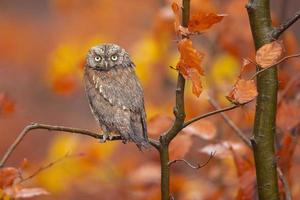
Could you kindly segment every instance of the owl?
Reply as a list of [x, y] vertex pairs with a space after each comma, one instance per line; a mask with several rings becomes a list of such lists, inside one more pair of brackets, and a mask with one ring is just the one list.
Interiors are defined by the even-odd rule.
[[127, 52], [121, 47], [115, 44], [103, 44], [91, 48], [87, 54], [84, 72], [84, 77], [85, 87], [91, 111], [98, 122], [101, 128], [103, 136], [102, 142], [111, 139], [113, 135], [120, 135], [124, 143], [131, 141], [133, 142], [141, 149], [149, 147], [147, 132], [146, 117], [144, 105], [144, 99], [143, 90], [139, 81], [135, 73], [135, 66]]

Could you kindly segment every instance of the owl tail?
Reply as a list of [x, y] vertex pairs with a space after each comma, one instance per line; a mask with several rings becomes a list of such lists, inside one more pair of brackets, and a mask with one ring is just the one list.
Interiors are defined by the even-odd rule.
[[138, 148], [142, 151], [145, 149], [149, 149], [151, 146], [147, 138], [145, 138], [139, 135], [132, 133], [134, 134], [130, 134], [130, 139], [136, 144]]

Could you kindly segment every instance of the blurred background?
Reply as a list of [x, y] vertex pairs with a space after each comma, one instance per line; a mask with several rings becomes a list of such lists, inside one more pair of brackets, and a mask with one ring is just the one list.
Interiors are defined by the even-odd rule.
[[[163, 0], [113, 0], [0, 0], [0, 149], [1, 156], [24, 127], [33, 122], [82, 128], [98, 131], [98, 126], [89, 109], [82, 82], [82, 77], [85, 55], [89, 48], [100, 43], [116, 43], [127, 49], [136, 65], [137, 73], [144, 87], [150, 137], [155, 138], [172, 124], [173, 116], [172, 111], [177, 72], [168, 66], [176, 66], [179, 56], [176, 45], [177, 37], [174, 32], [174, 17], [170, 7], [171, 1]], [[110, 142], [102, 144], [93, 139], [81, 136], [36, 130], [27, 136], [9, 159], [7, 165], [18, 167], [25, 157], [29, 162], [24, 173], [28, 175], [43, 166], [55, 161], [53, 166], [25, 182], [25, 186], [39, 186], [49, 191], [51, 195], [36, 197], [39, 199], [159, 199], [160, 172], [159, 158], [155, 149], [140, 153], [135, 145], [118, 142]], [[196, 123], [177, 137], [171, 145], [171, 159], [185, 158], [195, 164], [205, 162], [211, 151], [217, 151], [214, 159], [206, 166], [199, 170], [194, 170], [181, 163], [172, 165], [171, 189], [175, 199], [191, 200], [206, 199], [235, 199], [243, 188], [249, 188], [249, 194], [254, 195], [253, 172], [252, 154], [218, 115]], [[231, 89], [239, 73], [243, 58], [254, 58], [254, 49], [245, 6], [247, 0], [192, 0], [192, 13], [198, 10], [228, 15], [223, 21], [199, 36], [193, 37], [194, 44], [205, 56], [203, 66], [207, 74], [203, 79], [204, 91], [199, 98], [192, 95], [190, 82], [187, 84], [186, 95], [187, 119], [214, 109], [207, 100], [208, 93], [223, 106], [230, 105], [225, 97]], [[275, 25], [293, 15], [300, 7], [299, 0], [272, 0], [272, 16]], [[254, 103], [229, 113], [230, 117], [250, 136], [254, 113]], [[300, 26], [297, 22], [282, 38], [285, 45], [285, 55], [299, 52]], [[280, 81], [280, 89], [284, 89], [289, 82], [299, 71], [299, 62], [295, 59], [287, 62], [281, 66], [279, 75]], [[299, 176], [300, 148], [295, 145], [293, 163], [290, 170], [293, 175], [289, 180], [292, 184], [293, 196], [300, 198], [300, 183], [292, 179]], [[291, 86], [285, 94], [286, 101], [300, 102], [299, 81]], [[255, 67], [246, 68], [248, 74], [254, 73]], [[279, 138], [284, 138], [284, 131], [279, 131]], [[243, 169], [237, 168], [237, 162], [242, 163]], [[282, 124], [288, 119], [281, 117]], [[227, 147], [232, 146], [233, 150]]]

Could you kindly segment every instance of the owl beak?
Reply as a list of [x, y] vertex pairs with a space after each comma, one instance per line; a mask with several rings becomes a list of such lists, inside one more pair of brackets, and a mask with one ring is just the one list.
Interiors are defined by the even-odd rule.
[[107, 69], [108, 65], [108, 62], [106, 61], [104, 61], [105, 68]]

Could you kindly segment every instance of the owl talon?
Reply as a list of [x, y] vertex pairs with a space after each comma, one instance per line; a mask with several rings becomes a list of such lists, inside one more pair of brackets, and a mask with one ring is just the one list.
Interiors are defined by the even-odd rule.
[[100, 143], [105, 143], [107, 141], [108, 135], [107, 134], [103, 134], [101, 140], [100, 138]]
[[112, 135], [108, 135], [108, 139], [111, 140], [113, 140], [114, 136]]

